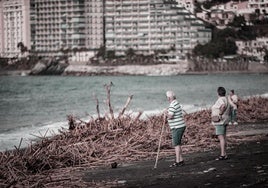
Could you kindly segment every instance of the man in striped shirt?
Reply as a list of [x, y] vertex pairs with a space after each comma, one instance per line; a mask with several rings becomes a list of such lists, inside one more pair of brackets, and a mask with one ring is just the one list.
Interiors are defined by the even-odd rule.
[[172, 134], [172, 139], [173, 145], [175, 148], [176, 159], [174, 165], [173, 163], [170, 167], [180, 166], [184, 165], [184, 161], [182, 156], [181, 141], [183, 134], [186, 128], [185, 122], [183, 118], [183, 115], [181, 106], [177, 100], [176, 101], [176, 97], [173, 91], [167, 91], [166, 94], [168, 100], [170, 104], [167, 111], [167, 115], [168, 123], [170, 127]]

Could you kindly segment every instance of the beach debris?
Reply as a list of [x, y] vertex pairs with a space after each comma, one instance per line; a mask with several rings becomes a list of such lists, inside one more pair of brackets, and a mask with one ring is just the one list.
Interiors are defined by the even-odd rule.
[[[76, 174], [74, 174], [74, 169], [92, 169], [100, 167], [114, 167], [110, 164], [122, 164], [126, 162], [154, 159], [157, 155], [159, 139], [163, 122], [163, 114], [156, 115], [147, 117], [147, 119], [140, 119], [142, 112], [139, 112], [136, 118], [124, 113], [130, 102], [133, 96], [129, 96], [126, 103], [120, 112], [118, 118], [114, 113], [110, 99], [110, 95], [112, 83], [105, 85], [107, 93], [107, 104], [109, 115], [102, 116], [97, 107], [98, 118], [85, 121], [71, 115], [67, 117], [69, 121], [69, 129], [65, 130], [59, 130], [59, 134], [51, 137], [41, 136], [37, 142], [28, 146], [27, 148], [20, 148], [20, 145], [13, 150], [0, 152], [0, 185], [4, 187], [37, 187], [91, 187], [97, 186], [98, 182], [85, 182]], [[204, 109], [204, 110], [184, 115], [187, 126], [183, 139], [183, 152], [186, 153], [204, 150], [209, 150], [218, 147], [217, 139], [214, 135], [215, 130], [211, 123], [211, 109]], [[268, 99], [260, 97], [254, 97], [238, 101], [238, 122], [259, 122], [268, 120]], [[171, 139], [170, 131], [166, 122], [163, 132], [159, 158], [163, 158], [174, 154]], [[234, 137], [228, 137], [228, 146], [244, 143], [243, 136], [236, 136]], [[206, 172], [214, 171], [216, 168], [209, 168]], [[96, 97], [95, 98], [98, 106], [98, 101]]]
[[116, 182], [119, 184], [124, 184], [128, 181], [124, 180], [120, 180]]
[[111, 162], [111, 168], [117, 168], [117, 164], [118, 166], [117, 162], [113, 162], [112, 164]]
[[214, 168], [210, 168], [207, 170], [202, 171], [205, 173], [207, 173], [211, 171], [216, 171], [216, 168], [212, 167]]

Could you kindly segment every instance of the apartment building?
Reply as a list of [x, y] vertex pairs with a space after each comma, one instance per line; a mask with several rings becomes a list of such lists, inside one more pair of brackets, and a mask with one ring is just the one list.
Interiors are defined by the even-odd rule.
[[53, 56], [59, 54], [61, 50], [69, 50], [77, 48], [85, 48], [85, 19], [84, 0], [62, 0], [58, 1], [44, 0], [32, 0], [32, 8], [34, 20], [32, 20], [34, 23], [34, 38], [33, 49], [40, 55], [49, 56]]
[[100, 48], [104, 44], [103, 21], [103, 6], [104, 0], [61, 0], [57, 1], [45, 0], [32, 0], [31, 4], [33, 15], [33, 23], [34, 30], [32, 30], [33, 45], [33, 49], [38, 52], [39, 55], [52, 56], [61, 54], [61, 51], [83, 50], [92, 50]]
[[172, 59], [178, 60], [185, 59], [187, 55], [198, 43], [203, 44], [209, 42], [211, 38], [211, 30], [206, 28], [205, 27], [202, 21], [198, 20], [183, 7], [178, 5], [178, 3], [174, 0], [139, 0], [135, 1], [129, 0], [106, 0], [105, 25], [106, 50], [114, 50], [119, 55], [123, 55], [128, 49], [132, 48], [136, 53], [149, 54], [157, 54], [163, 57], [166, 56], [169, 60]]
[[261, 62], [265, 61], [264, 60], [264, 57], [268, 48], [268, 38], [266, 37], [259, 37], [261, 38], [256, 38], [256, 40], [246, 41], [240, 41], [242, 40], [236, 41], [236, 45], [238, 48], [237, 53], [241, 55], [245, 55], [250, 57], [254, 57]]
[[195, 4], [194, 6], [195, 0], [176, 0], [178, 4], [178, 5], [182, 6], [187, 10], [191, 12], [193, 15], [195, 13], [194, 8], [195, 10]]
[[266, 0], [249, 0], [248, 3], [248, 8], [253, 10], [257, 10], [257, 8], [260, 12], [261, 13], [268, 13], [268, 1]]
[[[268, 12], [268, 1], [266, 0], [249, 0], [247, 1], [231, 1], [224, 4], [214, 5], [216, 6], [212, 7], [210, 11], [212, 12], [216, 12], [216, 11], [220, 12], [221, 11], [223, 15], [227, 13], [233, 12], [234, 14], [238, 16], [241, 15], [245, 17], [246, 21], [250, 21], [250, 15], [255, 13], [259, 11], [260, 14], [267, 14]], [[205, 15], [203, 15], [199, 13], [198, 16], [200, 18]], [[229, 20], [228, 22], [232, 21], [232, 19], [227, 19]]]
[[30, 26], [29, 19], [30, 15], [29, 14], [30, 5], [29, 0], [0, 0], [0, 57], [7, 57], [11, 58], [13, 57], [17, 57], [21, 55], [20, 50], [18, 47], [18, 43], [22, 42], [29, 50], [30, 48], [30, 34], [29, 30]]
[[86, 44], [85, 44], [87, 49], [98, 49], [102, 46], [104, 45], [104, 0], [85, 0], [85, 15], [86, 23], [85, 27], [86, 31]]

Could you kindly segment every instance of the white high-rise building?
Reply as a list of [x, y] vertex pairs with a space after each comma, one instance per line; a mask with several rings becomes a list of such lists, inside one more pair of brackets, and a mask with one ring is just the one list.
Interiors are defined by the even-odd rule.
[[17, 44], [22, 42], [24, 46], [29, 50], [31, 46], [30, 37], [30, 4], [29, 0], [1, 0], [0, 3], [0, 57], [10, 57], [8, 58], [16, 57], [20, 55], [20, 50]]
[[104, 1], [106, 0], [85, 0], [85, 11], [86, 27], [85, 25], [86, 31], [86, 48], [89, 49], [98, 49], [102, 46], [104, 45]]
[[139, 0], [135, 1], [129, 0], [106, 0], [105, 19], [106, 24], [105, 29], [106, 46], [107, 50], [114, 50], [119, 55], [123, 55], [127, 50], [131, 48], [136, 52], [144, 54], [162, 54], [162, 56], [166, 56], [177, 59], [185, 59], [188, 53], [198, 44], [205, 44], [211, 40], [211, 30], [206, 28], [203, 22], [199, 20], [182, 6], [178, 6], [177, 0]]
[[182, 6], [193, 14], [194, 14], [195, 11], [194, 10], [195, 7], [194, 6], [195, 0], [175, 0], [177, 1], [179, 6]]
[[52, 56], [56, 55], [61, 52], [59, 51], [85, 48], [85, 19], [84, 0], [63, 0], [59, 1], [43, 0], [32, 0], [32, 6], [34, 26], [33, 34], [34, 38], [33, 49], [40, 55], [48, 56]]
[[100, 48], [103, 44], [103, 0], [62, 0], [58, 1], [46, 0], [32, 0], [32, 7], [34, 20], [34, 28], [32, 36], [34, 44], [33, 47], [40, 55], [48, 56], [58, 55], [61, 51], [82, 50], [92, 50]]

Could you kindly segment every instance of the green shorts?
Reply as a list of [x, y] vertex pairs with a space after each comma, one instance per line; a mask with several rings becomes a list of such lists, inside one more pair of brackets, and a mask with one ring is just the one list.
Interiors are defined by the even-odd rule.
[[215, 127], [216, 131], [216, 135], [226, 135], [226, 125], [216, 125]]
[[172, 129], [172, 140], [173, 146], [176, 146], [181, 145], [181, 140], [184, 132], [186, 128], [187, 127], [181, 127], [183, 128], [178, 128]]

